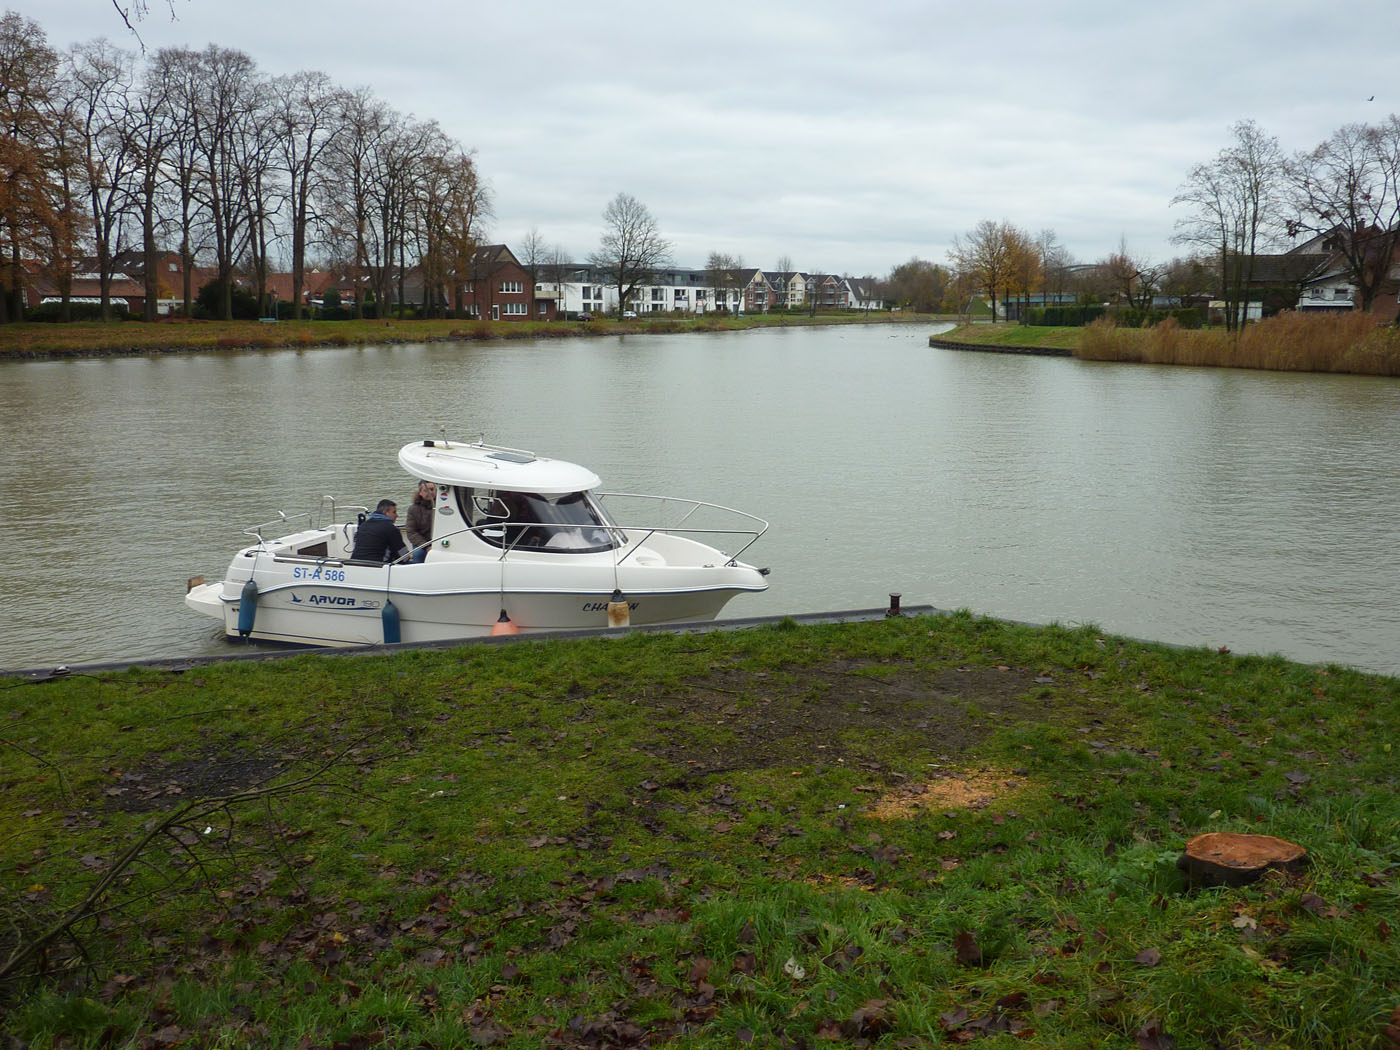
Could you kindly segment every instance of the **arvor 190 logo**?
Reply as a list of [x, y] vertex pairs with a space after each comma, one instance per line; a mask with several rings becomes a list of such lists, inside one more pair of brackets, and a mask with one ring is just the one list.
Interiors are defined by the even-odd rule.
[[291, 599], [294, 604], [309, 604], [317, 606], [326, 606], [356, 609], [372, 610], [380, 608], [380, 603], [376, 601], [362, 601], [350, 596], [326, 595], [318, 595], [314, 594], [305, 599], [293, 595]]

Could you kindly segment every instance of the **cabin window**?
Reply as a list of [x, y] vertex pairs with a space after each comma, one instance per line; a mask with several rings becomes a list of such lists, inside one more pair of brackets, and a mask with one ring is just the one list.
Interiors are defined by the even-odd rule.
[[550, 495], [515, 491], [456, 487], [457, 500], [465, 521], [477, 537], [490, 545], [509, 549], [571, 553], [589, 553], [612, 550], [622, 545], [623, 537], [596, 502], [585, 492]]

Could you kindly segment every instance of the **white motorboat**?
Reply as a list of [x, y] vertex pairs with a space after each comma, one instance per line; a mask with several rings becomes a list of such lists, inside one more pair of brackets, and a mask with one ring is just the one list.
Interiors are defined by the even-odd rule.
[[269, 539], [264, 533], [295, 524], [288, 515], [243, 531], [257, 540], [236, 553], [223, 580], [214, 584], [191, 579], [186, 604], [222, 622], [227, 636], [317, 646], [436, 641], [492, 634], [711, 620], [735, 595], [766, 590], [766, 572], [738, 559], [767, 530], [767, 522], [750, 514], [698, 501], [598, 491], [599, 477], [579, 465], [485, 443], [430, 440], [403, 446], [397, 459], [410, 476], [437, 484], [432, 533], [421, 562], [378, 563], [352, 560], [356, 532], [368, 508], [340, 506], [328, 495], [300, 530]]

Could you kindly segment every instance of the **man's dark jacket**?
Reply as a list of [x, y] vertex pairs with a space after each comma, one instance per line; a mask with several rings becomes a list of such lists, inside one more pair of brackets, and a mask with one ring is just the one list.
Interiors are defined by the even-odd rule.
[[393, 520], [377, 511], [368, 516], [357, 530], [354, 548], [351, 556], [352, 560], [381, 563], [398, 558], [408, 551]]

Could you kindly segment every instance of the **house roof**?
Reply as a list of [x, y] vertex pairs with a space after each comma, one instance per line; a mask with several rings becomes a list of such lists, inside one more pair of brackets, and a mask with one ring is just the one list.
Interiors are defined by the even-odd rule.
[[1254, 284], [1298, 284], [1312, 276], [1326, 265], [1330, 257], [1328, 253], [1287, 253], [1279, 255], [1254, 255], [1251, 260]]
[[518, 266], [522, 266], [507, 244], [493, 244], [478, 247], [471, 256], [472, 265], [477, 265], [513, 263]]

